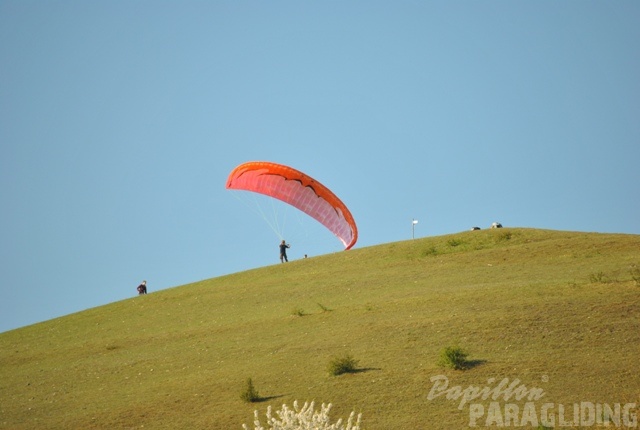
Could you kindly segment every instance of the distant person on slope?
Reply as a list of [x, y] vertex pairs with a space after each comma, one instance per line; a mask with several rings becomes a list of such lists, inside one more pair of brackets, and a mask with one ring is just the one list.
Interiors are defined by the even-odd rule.
[[290, 245], [285, 242], [285, 240], [282, 240], [281, 244], [279, 245], [280, 251], [280, 257], [281, 263], [288, 262], [287, 254], [286, 252], [287, 248], [290, 248]]
[[146, 280], [144, 280], [137, 288], [139, 295], [146, 294], [147, 294]]

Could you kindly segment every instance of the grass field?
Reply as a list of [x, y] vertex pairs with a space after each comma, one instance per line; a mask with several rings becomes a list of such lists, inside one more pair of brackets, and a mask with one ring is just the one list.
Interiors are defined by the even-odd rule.
[[[332, 419], [346, 418], [352, 410], [363, 414], [363, 427], [368, 430], [469, 428], [470, 404], [458, 408], [461, 398], [429, 397], [436, 376], [445, 375], [451, 387], [496, 386], [503, 379], [545, 392], [543, 398], [534, 402], [538, 414], [543, 403], [553, 403], [557, 428], [559, 406], [583, 402], [614, 404], [640, 403], [640, 236], [508, 228], [457, 233], [363, 248], [266, 267], [156, 292], [0, 334], [0, 429], [240, 429], [244, 422], [252, 428], [253, 411], [309, 400], [333, 404]], [[437, 366], [441, 350], [452, 345], [467, 351], [471, 366], [465, 370], [450, 370]], [[332, 359], [348, 354], [359, 361], [355, 372], [332, 377], [327, 370]], [[250, 377], [262, 399], [248, 404], [239, 397]], [[513, 402], [523, 410], [526, 399], [507, 401], [502, 397], [497, 400], [501, 407]], [[487, 410], [492, 400], [474, 400]]]

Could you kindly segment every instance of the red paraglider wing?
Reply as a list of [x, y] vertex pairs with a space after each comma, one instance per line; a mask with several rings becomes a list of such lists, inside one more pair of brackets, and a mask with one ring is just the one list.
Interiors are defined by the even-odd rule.
[[337, 196], [322, 184], [302, 172], [287, 166], [269, 162], [249, 162], [240, 165], [231, 172], [227, 180], [226, 188], [251, 191], [273, 197], [291, 205], [304, 212], [318, 221], [327, 228], [343, 242], [347, 251], [357, 242], [357, 230], [355, 222], [349, 210]]

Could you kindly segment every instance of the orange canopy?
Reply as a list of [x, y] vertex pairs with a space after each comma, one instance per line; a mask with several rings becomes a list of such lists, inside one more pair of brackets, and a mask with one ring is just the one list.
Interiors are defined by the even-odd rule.
[[273, 197], [291, 205], [304, 212], [318, 221], [327, 228], [343, 242], [346, 250], [351, 248], [357, 242], [357, 228], [351, 213], [341, 200], [330, 190], [319, 182], [307, 175], [293, 168], [284, 165], [268, 162], [259, 161], [245, 163], [236, 167], [230, 174], [227, 180], [226, 188], [251, 191]]

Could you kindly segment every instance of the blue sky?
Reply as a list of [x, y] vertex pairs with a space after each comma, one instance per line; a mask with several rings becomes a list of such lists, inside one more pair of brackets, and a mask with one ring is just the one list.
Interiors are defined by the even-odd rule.
[[[291, 165], [327, 185], [348, 205], [358, 225], [360, 237], [355, 248], [411, 239], [413, 218], [416, 237], [450, 234], [497, 221], [507, 226], [579, 231], [640, 234], [640, 1], [348, 1], [344, 2], [256, 1], [64, 1], [0, 0], [0, 313], [0, 332], [135, 296], [137, 283], [146, 278], [151, 292], [278, 262], [278, 236], [246, 202], [247, 194], [225, 190], [227, 174], [244, 161], [265, 160]], [[303, 216], [275, 207], [285, 226], [281, 233], [291, 242], [290, 259], [342, 251], [339, 240]]]

